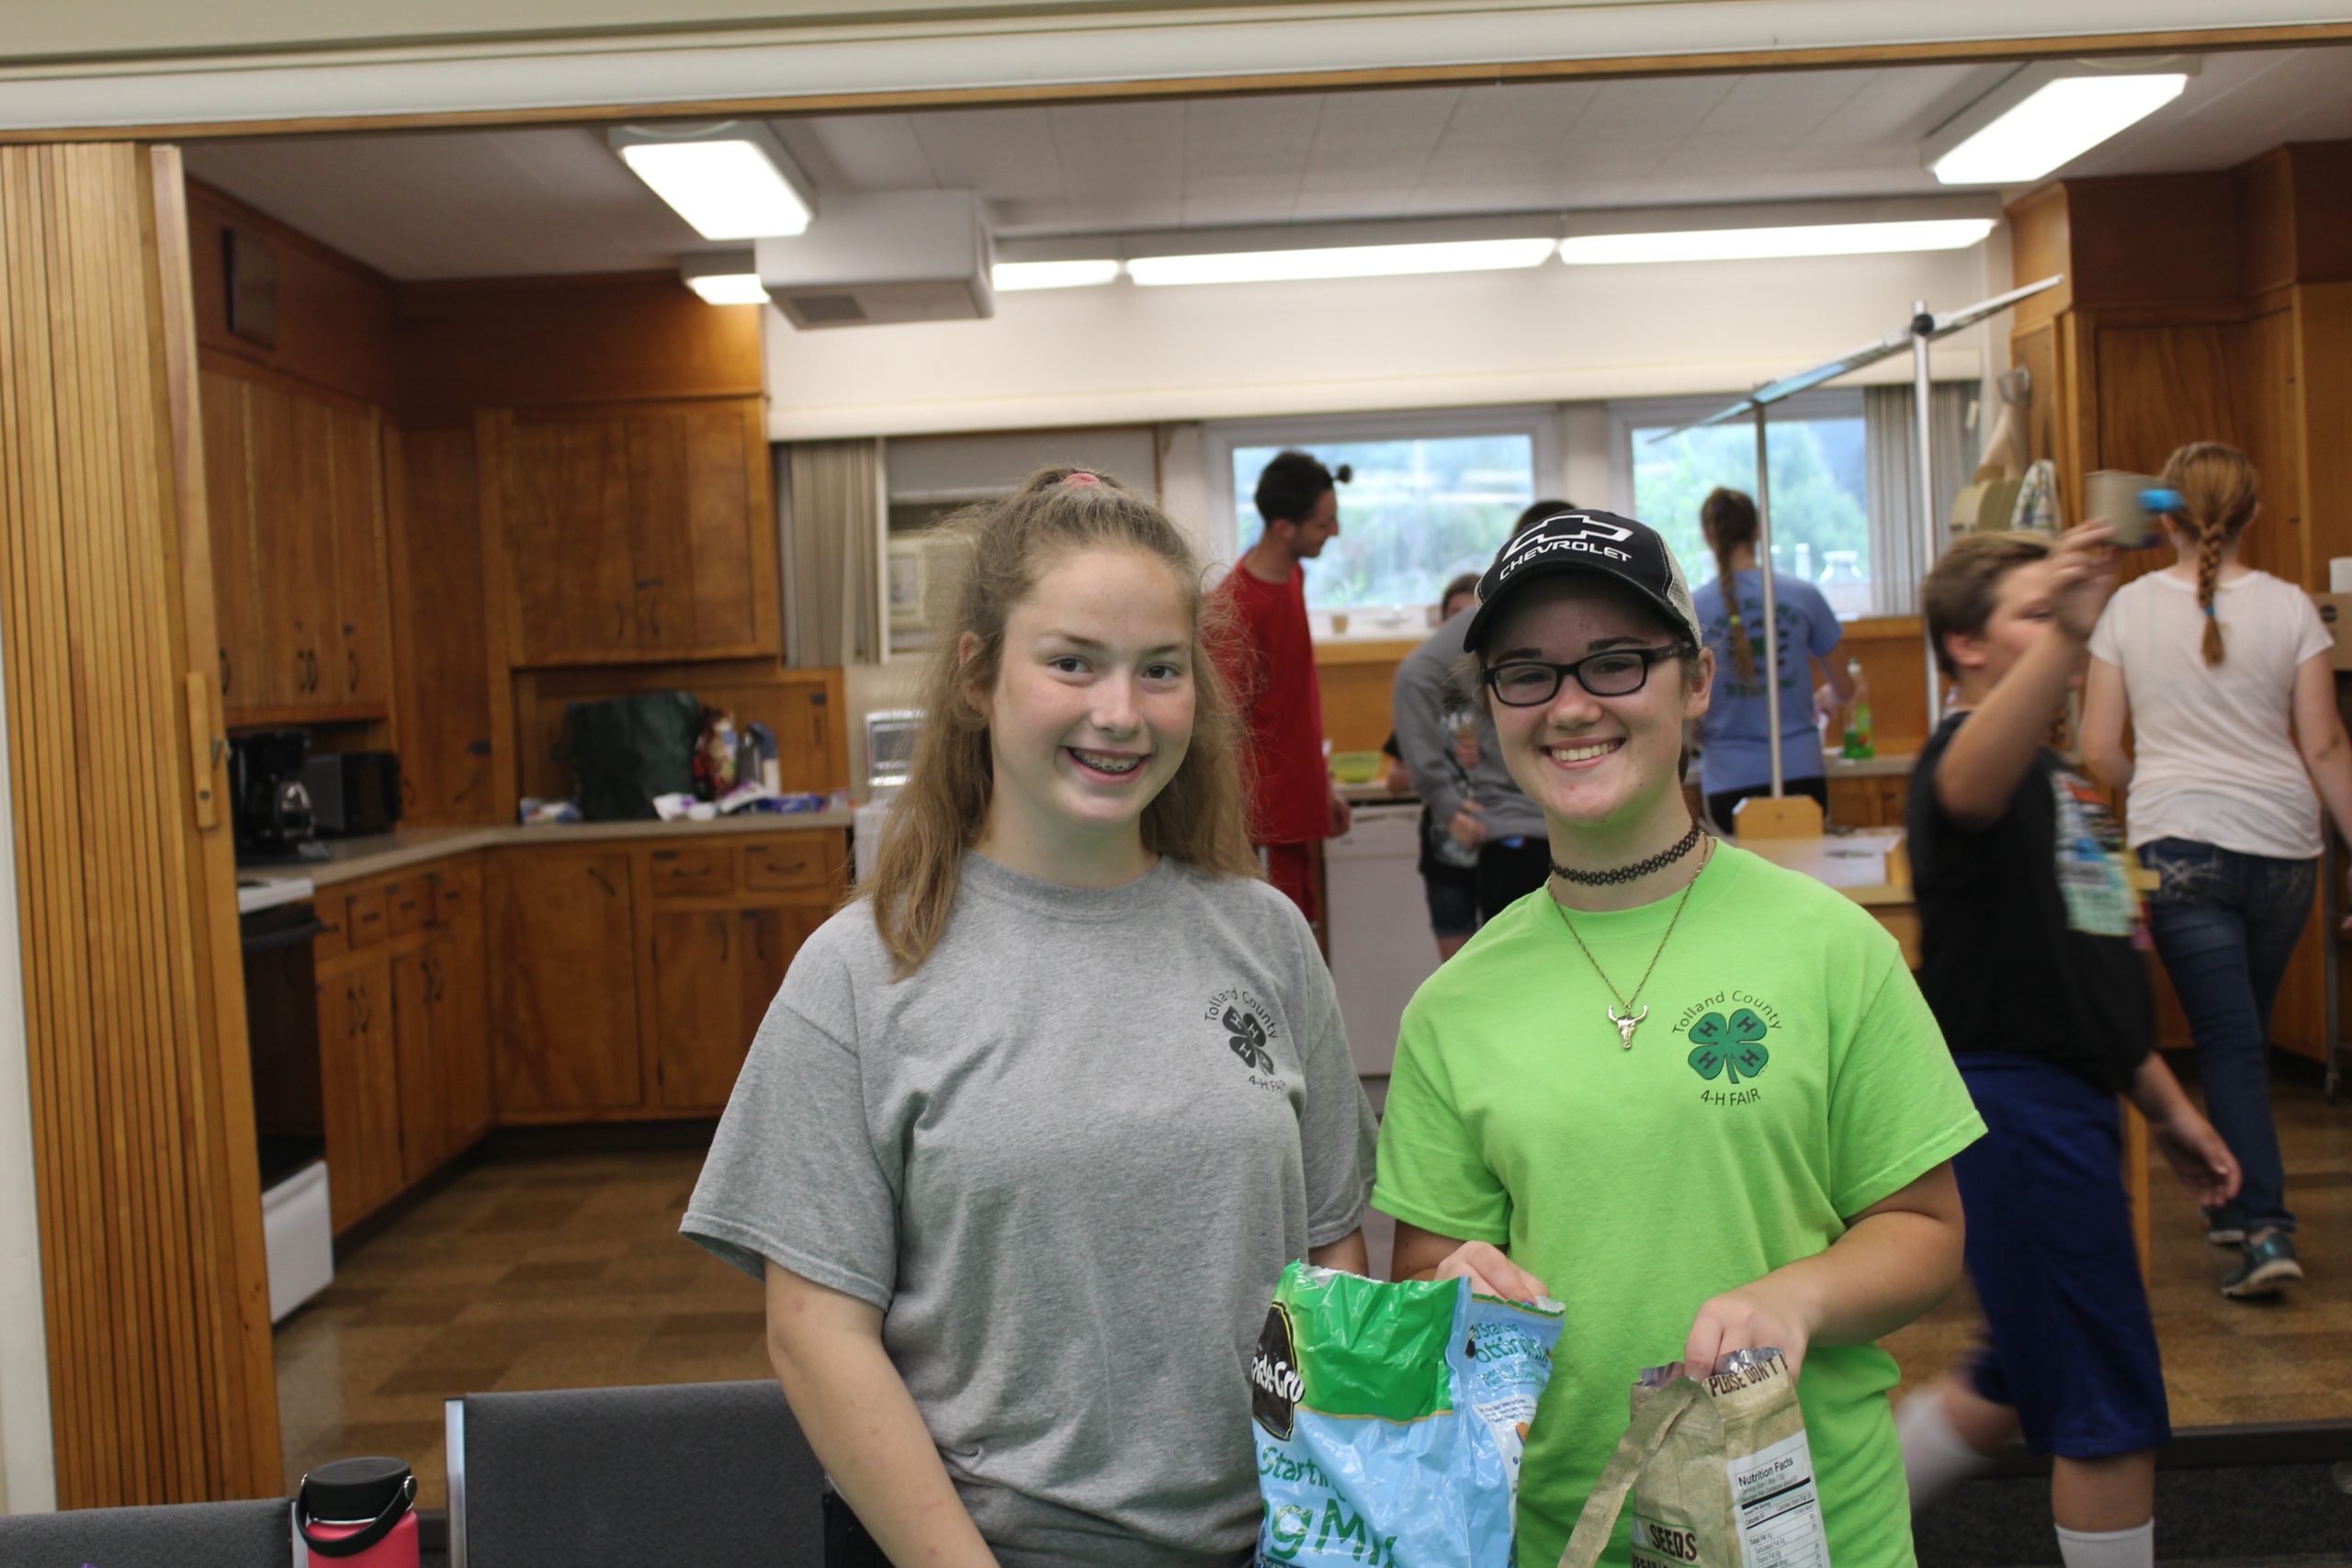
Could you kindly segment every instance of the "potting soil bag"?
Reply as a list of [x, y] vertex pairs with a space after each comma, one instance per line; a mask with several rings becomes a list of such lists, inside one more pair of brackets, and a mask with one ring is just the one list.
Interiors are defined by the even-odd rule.
[[1250, 1371], [1264, 1511], [1257, 1558], [1260, 1566], [1345, 1562], [1374, 1568], [1510, 1568], [1519, 1461], [1562, 1325], [1557, 1303], [1529, 1307], [1476, 1295], [1467, 1280], [1391, 1283], [1293, 1262], [1282, 1277]]
[[1780, 1352], [1770, 1348], [1729, 1352], [1703, 1380], [1685, 1375], [1681, 1364], [1645, 1371], [1632, 1393], [1632, 1422], [1582, 1511], [1562, 1558], [1561, 1568], [1592, 1568], [1607, 1547], [1630, 1491], [1632, 1568], [1830, 1568], [1820, 1501], [1796, 1390]]

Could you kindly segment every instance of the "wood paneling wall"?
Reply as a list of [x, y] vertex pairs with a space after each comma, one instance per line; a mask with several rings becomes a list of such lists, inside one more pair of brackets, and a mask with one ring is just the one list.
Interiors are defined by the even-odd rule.
[[[220, 191], [192, 180], [187, 197], [197, 341], [203, 346], [370, 404], [390, 404], [396, 394], [394, 285], [382, 275]], [[277, 265], [277, 327], [275, 344], [264, 345], [229, 332], [225, 287], [224, 242], [232, 228], [254, 233], [270, 248]]]
[[[2013, 353], [2035, 372], [2032, 452], [2057, 460], [2066, 517], [2079, 518], [2082, 476], [2101, 467], [2154, 471], [2177, 445], [2202, 437], [2228, 441], [2245, 451], [2262, 476], [2264, 507], [2243, 546], [2248, 563], [2312, 590], [2324, 587], [2330, 557], [2352, 554], [2352, 142], [2283, 145], [2230, 172], [2062, 182], [2010, 206], [2018, 281], [2066, 270], [2069, 283], [2013, 324]], [[2316, 910], [2293, 959], [2272, 1017], [2274, 1043], [2318, 1056], [2324, 1029], [2324, 933]], [[2159, 1037], [2167, 1047], [2188, 1044], [2186, 1021], [2158, 965]], [[2125, 579], [2171, 564], [2169, 547], [2125, 553]]]
[[708, 306], [672, 274], [534, 277], [402, 285], [398, 291], [399, 363], [402, 406], [413, 411], [454, 411], [490, 407], [548, 407], [587, 402], [760, 395], [763, 389], [761, 308]]
[[495, 820], [491, 687], [505, 674], [490, 667], [481, 576], [482, 547], [473, 422], [462, 417], [450, 423], [402, 424], [388, 431], [386, 471], [392, 569], [392, 605], [396, 681], [394, 698], [405, 801], [403, 822], [413, 826]]
[[187, 254], [175, 157], [123, 145], [0, 148], [0, 623], [5, 623], [8, 735], [59, 1504], [71, 1506], [277, 1494], [281, 1483], [241, 999], [226, 828], [210, 741], [219, 729], [206, 675], [191, 671], [189, 607], [182, 596], [183, 531], [200, 539], [202, 502]]
[[519, 795], [560, 800], [572, 794], [571, 768], [557, 757], [567, 704], [650, 691], [688, 690], [705, 705], [729, 711], [739, 728], [756, 721], [767, 725], [778, 739], [782, 790], [820, 793], [849, 785], [842, 671], [838, 668], [790, 669], [772, 659], [645, 666], [626, 666], [516, 671], [514, 677], [514, 746]]

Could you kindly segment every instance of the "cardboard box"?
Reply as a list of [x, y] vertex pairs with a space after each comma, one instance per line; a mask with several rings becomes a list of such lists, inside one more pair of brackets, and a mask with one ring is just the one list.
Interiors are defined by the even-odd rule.
[[2333, 667], [2339, 671], [2352, 671], [2352, 593], [2336, 593], [2329, 592], [2312, 595], [2321, 618], [2335, 639]]

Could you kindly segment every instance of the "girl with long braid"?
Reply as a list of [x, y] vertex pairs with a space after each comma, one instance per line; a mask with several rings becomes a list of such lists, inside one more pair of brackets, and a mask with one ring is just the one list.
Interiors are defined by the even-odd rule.
[[[1719, 487], [1708, 495], [1700, 512], [1702, 533], [1717, 564], [1717, 577], [1693, 593], [1706, 645], [1716, 654], [1718, 679], [1713, 700], [1699, 726], [1702, 786], [1708, 817], [1726, 831], [1738, 801], [1770, 793], [1770, 728], [1767, 693], [1758, 672], [1763, 640], [1762, 579], [1755, 549], [1759, 529], [1757, 508], [1747, 493]], [[1818, 590], [1802, 578], [1774, 570], [1784, 785], [1789, 793], [1809, 795], [1828, 809], [1824, 759], [1815, 727], [1816, 714], [1832, 713], [1853, 695], [1853, 682], [1831, 656], [1842, 638], [1842, 626]], [[1816, 688], [1811, 674], [1818, 660], [1824, 681]]]
[[[2084, 715], [2083, 759], [2108, 785], [2127, 788], [2128, 842], [2162, 878], [2148, 902], [2152, 935], [2190, 1024], [2210, 1118], [2244, 1168], [2236, 1200], [2206, 1212], [2210, 1240], [2242, 1251], [2221, 1288], [2231, 1298], [2269, 1294], [2301, 1278], [2268, 1095], [2268, 1029], [2272, 1004], [2310, 910], [2322, 849], [2321, 803], [2341, 830], [2352, 829], [2352, 748], [2337, 712], [2329, 635], [2301, 588], [2244, 564], [2243, 538], [2258, 513], [2257, 475], [2242, 451], [2205, 441], [2177, 449], [2161, 475], [2180, 503], [2164, 521], [2177, 560], [2115, 593], [2093, 634]], [[2135, 737], [2131, 752], [2122, 744], [2127, 720]]]

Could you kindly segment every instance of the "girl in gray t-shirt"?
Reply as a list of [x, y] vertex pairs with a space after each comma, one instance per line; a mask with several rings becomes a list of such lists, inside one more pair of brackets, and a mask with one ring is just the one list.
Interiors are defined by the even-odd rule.
[[1204, 656], [1199, 565], [1174, 525], [1125, 485], [1084, 470], [1055, 468], [955, 522], [967, 570], [931, 670], [925, 728], [868, 884], [800, 950], [754, 1041], [681, 1228], [766, 1284], [769, 1350], [786, 1395], [845, 1503], [892, 1560], [1007, 1565], [1236, 1563], [1250, 1556], [1261, 1515], [1246, 1371], [1277, 1276], [1295, 1257], [1361, 1272], [1374, 1130], [1312, 932], [1292, 904], [1259, 879], [1242, 814], [1234, 710]]

